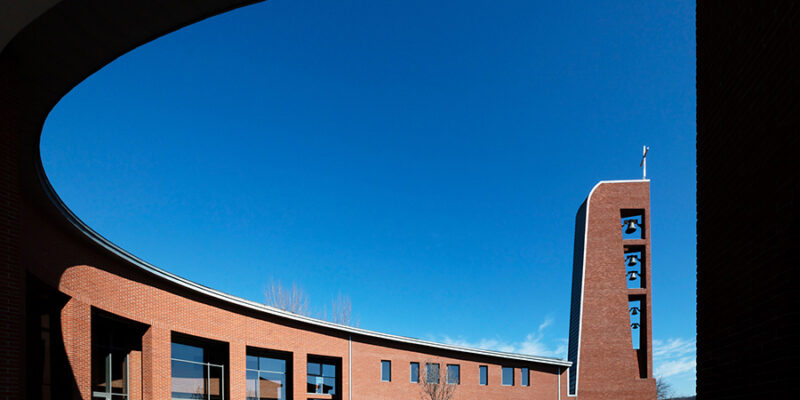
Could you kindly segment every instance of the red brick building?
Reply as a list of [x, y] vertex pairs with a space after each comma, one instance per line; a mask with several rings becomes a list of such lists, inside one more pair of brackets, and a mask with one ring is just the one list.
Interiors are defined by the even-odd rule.
[[228, 0], [182, 1], [17, 0], [5, 2], [0, 17], [0, 221], [0, 307], [0, 399], [163, 399], [195, 398], [243, 400], [247, 398], [351, 400], [419, 398], [419, 379], [457, 385], [456, 399], [558, 399], [577, 396], [582, 399], [655, 399], [655, 386], [652, 374], [649, 181], [600, 182], [577, 213], [569, 360], [458, 347], [343, 326], [282, 311], [204, 287], [139, 260], [92, 231], [61, 202], [42, 171], [38, 143], [45, 118], [61, 97], [92, 73], [133, 48], [193, 22], [251, 2]]

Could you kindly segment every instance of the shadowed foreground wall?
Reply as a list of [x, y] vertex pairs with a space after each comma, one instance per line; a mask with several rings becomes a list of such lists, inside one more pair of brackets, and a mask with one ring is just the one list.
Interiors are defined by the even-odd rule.
[[798, 367], [793, 355], [797, 349], [798, 316], [797, 299], [797, 238], [799, 198], [798, 188], [800, 119], [800, 63], [800, 1], [758, 1], [736, 2], [699, 0], [697, 8], [697, 393], [700, 399], [792, 398], [797, 396]]

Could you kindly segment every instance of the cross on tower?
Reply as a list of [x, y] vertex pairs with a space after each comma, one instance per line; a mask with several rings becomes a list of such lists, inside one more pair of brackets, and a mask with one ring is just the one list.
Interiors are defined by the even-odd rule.
[[644, 168], [643, 169], [643, 178], [641, 179], [645, 180], [646, 178], [646, 157], [649, 150], [649, 146], [643, 146], [643, 151], [642, 160], [640, 163], [640, 167]]

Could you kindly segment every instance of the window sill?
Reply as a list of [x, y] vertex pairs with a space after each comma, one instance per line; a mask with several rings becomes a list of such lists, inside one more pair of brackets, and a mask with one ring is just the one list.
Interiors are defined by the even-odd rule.
[[307, 398], [309, 399], [322, 400], [332, 400], [334, 395], [330, 394], [312, 393], [307, 393]]

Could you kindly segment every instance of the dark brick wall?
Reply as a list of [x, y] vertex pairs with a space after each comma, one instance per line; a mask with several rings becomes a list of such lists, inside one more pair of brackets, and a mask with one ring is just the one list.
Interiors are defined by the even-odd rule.
[[798, 156], [800, 76], [800, 39], [800, 6], [797, 1], [763, 1], [733, 2], [700, 0], [697, 7], [697, 390], [699, 399], [736, 399], [765, 398], [780, 395], [796, 395], [792, 384], [798, 380], [797, 367], [790, 355], [797, 348], [796, 337], [798, 325], [797, 282], [796, 234], [798, 219]]
[[[19, 369], [19, 365], [23, 364], [25, 343], [24, 338], [25, 293], [24, 273], [20, 264], [20, 195], [18, 173], [18, 141], [13, 133], [14, 121], [10, 118], [0, 119], [0, 399], [6, 400], [22, 398], [24, 378]], [[0, 108], [10, 108], [11, 99], [2, 93], [4, 85], [0, 85]]]
[[568, 358], [573, 364], [569, 369], [569, 395], [575, 395], [576, 391], [576, 382], [578, 363], [577, 364], [579, 334], [581, 310], [582, 289], [583, 275], [583, 258], [585, 234], [586, 216], [586, 200], [579, 208], [576, 216], [573, 255], [573, 265], [571, 295], [569, 335], [568, 348]]

